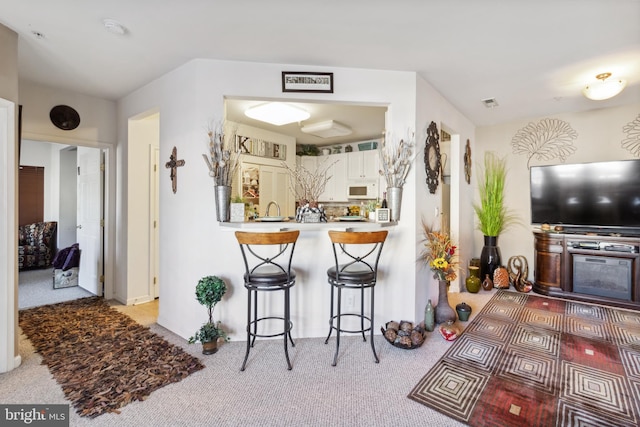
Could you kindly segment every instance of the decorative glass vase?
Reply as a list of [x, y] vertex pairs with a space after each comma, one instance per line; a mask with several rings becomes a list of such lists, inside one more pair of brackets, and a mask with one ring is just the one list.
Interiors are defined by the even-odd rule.
[[448, 293], [447, 288], [448, 282], [445, 280], [439, 280], [439, 291], [438, 302], [435, 308], [435, 322], [438, 324], [449, 322], [455, 322], [457, 318], [456, 312], [454, 310], [450, 305], [448, 299]]
[[471, 293], [478, 293], [481, 287], [480, 272], [480, 268], [476, 266], [469, 266], [469, 275], [466, 279], [465, 283], [467, 291]]
[[481, 252], [481, 272], [480, 270], [481, 277], [484, 277], [488, 274], [491, 279], [493, 276], [494, 270], [501, 265], [501, 260], [500, 251], [497, 245], [498, 236], [488, 236], [484, 235], [484, 245]]
[[425, 330], [429, 331], [430, 332], [434, 331], [435, 327], [435, 317], [434, 308], [432, 304], [431, 299], [429, 299], [427, 304], [425, 308], [424, 319], [424, 324]]

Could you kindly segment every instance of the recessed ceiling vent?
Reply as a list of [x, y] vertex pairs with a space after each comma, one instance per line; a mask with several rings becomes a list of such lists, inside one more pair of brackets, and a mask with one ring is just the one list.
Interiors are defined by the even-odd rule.
[[494, 108], [498, 106], [499, 105], [496, 99], [494, 98], [489, 98], [482, 100], [482, 102], [487, 108]]

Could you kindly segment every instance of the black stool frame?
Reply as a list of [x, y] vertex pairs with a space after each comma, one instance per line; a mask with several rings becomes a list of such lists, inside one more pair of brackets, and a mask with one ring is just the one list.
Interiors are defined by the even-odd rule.
[[[291, 336], [293, 325], [290, 319], [290, 288], [294, 286], [296, 275], [291, 265], [296, 242], [299, 235], [299, 230], [292, 231], [272, 232], [259, 233], [255, 232], [234, 232], [239, 243], [245, 266], [244, 285], [248, 292], [247, 325], [247, 348], [241, 371], [245, 370], [250, 351], [254, 345], [256, 337], [274, 337], [283, 335], [285, 355], [289, 371], [292, 367], [288, 352], [288, 340], [294, 348], [295, 344]], [[284, 316], [265, 316], [258, 318], [258, 292], [284, 291]], [[257, 334], [257, 326], [260, 321], [269, 319], [278, 319], [284, 321], [284, 327], [282, 332], [271, 334]], [[265, 255], [259, 247], [268, 246], [279, 246], [278, 253]]]
[[[335, 265], [327, 270], [328, 282], [331, 286], [331, 305], [329, 322], [330, 326], [329, 333], [325, 341], [326, 345], [335, 329], [336, 333], [336, 349], [332, 365], [336, 366], [339, 352], [340, 338], [340, 333], [361, 333], [364, 341], [366, 342], [365, 332], [370, 331], [371, 346], [376, 363], [380, 362], [375, 348], [373, 323], [374, 319], [374, 288], [377, 282], [378, 264], [383, 246], [387, 236], [388, 230], [371, 232], [353, 232], [329, 231], [334, 257]], [[353, 289], [360, 290], [360, 313], [342, 313], [341, 300], [343, 289]], [[345, 316], [351, 316], [360, 318], [360, 330], [347, 330], [341, 327], [341, 319]], [[365, 289], [371, 289], [369, 314], [366, 316], [364, 309]], [[363, 254], [356, 254], [356, 249], [350, 250], [347, 245], [354, 245], [362, 247], [367, 244], [371, 247]], [[340, 259], [346, 259], [346, 263], [340, 264]], [[337, 288], [337, 299], [334, 294]]]

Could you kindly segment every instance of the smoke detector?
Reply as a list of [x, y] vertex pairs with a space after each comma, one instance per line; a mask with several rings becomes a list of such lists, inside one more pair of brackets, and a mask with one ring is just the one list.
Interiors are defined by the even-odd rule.
[[127, 30], [122, 24], [115, 20], [111, 19], [104, 19], [103, 24], [107, 31], [117, 35], [124, 35], [127, 31]]

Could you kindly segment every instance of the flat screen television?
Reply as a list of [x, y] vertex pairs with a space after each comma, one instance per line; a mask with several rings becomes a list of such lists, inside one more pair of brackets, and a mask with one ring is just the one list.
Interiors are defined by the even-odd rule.
[[615, 161], [573, 164], [564, 164], [530, 167], [531, 214], [532, 224], [542, 224], [563, 225], [568, 232], [572, 229], [579, 231], [597, 231], [634, 234], [640, 234], [640, 160], [623, 160]]

